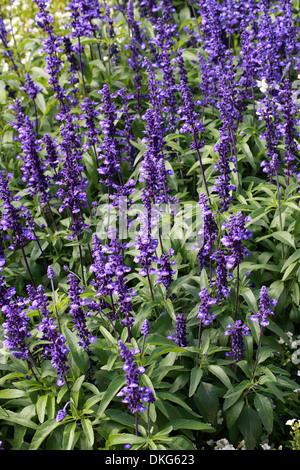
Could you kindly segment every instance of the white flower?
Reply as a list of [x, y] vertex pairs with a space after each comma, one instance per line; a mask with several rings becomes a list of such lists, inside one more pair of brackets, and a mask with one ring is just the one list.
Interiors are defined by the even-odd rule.
[[218, 424], [222, 424], [224, 420], [225, 419], [221, 417], [222, 413], [222, 410], [219, 410], [217, 414], [217, 422]]
[[266, 444], [261, 444], [261, 448], [264, 450], [271, 450], [271, 448], [268, 444], [264, 443]]
[[263, 80], [257, 80], [257, 84], [259, 88], [262, 93], [266, 93], [266, 90], [267, 92], [269, 86], [266, 82], [265, 78], [261, 79]]
[[264, 444], [269, 442], [269, 440], [268, 435], [264, 435], [263, 437], [262, 435], [261, 442]]
[[216, 442], [216, 446], [215, 444], [214, 450], [236, 450], [229, 442], [226, 438], [223, 438], [217, 441]]
[[[291, 359], [294, 365], [295, 364], [299, 364], [300, 362], [300, 349], [297, 349], [297, 350], [293, 352]], [[298, 340], [293, 342], [294, 344], [293, 348], [300, 345], [300, 341]]]
[[288, 420], [285, 424], [291, 426], [293, 425], [296, 420], [297, 419], [290, 419], [292, 420]]
[[246, 450], [245, 440], [242, 440], [238, 445], [238, 449], [242, 450]]
[[7, 72], [9, 69], [8, 63], [6, 62], [4, 62], [2, 66], [2, 72]]

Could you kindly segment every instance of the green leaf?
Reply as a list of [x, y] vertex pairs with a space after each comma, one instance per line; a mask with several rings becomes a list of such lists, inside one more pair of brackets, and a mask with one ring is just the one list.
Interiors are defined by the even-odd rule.
[[173, 427], [173, 430], [183, 429], [187, 429], [198, 430], [205, 432], [212, 432], [216, 431], [213, 426], [210, 425], [199, 421], [198, 420], [184, 419], [173, 419], [175, 420], [171, 420], [169, 424]]
[[243, 296], [249, 307], [252, 312], [255, 313], [257, 312], [257, 302], [255, 296], [253, 292], [250, 288], [244, 288], [241, 293], [242, 297]]
[[74, 446], [75, 442], [75, 432], [78, 428], [76, 421], [71, 423], [67, 423], [65, 427], [63, 435], [62, 446], [63, 450], [72, 450]]
[[167, 400], [173, 402], [190, 412], [193, 412], [191, 407], [182, 399], [178, 397], [178, 396], [168, 392], [163, 391], [159, 391], [158, 393], [157, 391], [157, 396], [162, 400]]
[[254, 404], [257, 411], [266, 430], [269, 434], [271, 434], [273, 430], [273, 410], [272, 405], [269, 399], [268, 398], [261, 394], [256, 394], [255, 398], [254, 399]]
[[105, 414], [109, 419], [115, 421], [124, 425], [128, 428], [133, 428], [134, 430], [135, 425], [135, 421], [134, 416], [135, 415], [126, 413], [118, 409], [108, 409]]
[[13, 412], [9, 410], [4, 410], [0, 407], [0, 421], [2, 420], [7, 421], [11, 423], [15, 423], [30, 429], [37, 429], [37, 424], [26, 418], [22, 416], [18, 413]]
[[78, 403], [79, 395], [80, 391], [85, 378], [84, 374], [77, 379], [72, 387], [71, 392], [71, 396], [74, 402], [74, 403], [76, 407]]
[[212, 384], [205, 382], [201, 382], [201, 383], [197, 391], [197, 395], [199, 402], [199, 408], [206, 421], [214, 423], [216, 422], [217, 413], [219, 409], [219, 401], [217, 393], [215, 388]]
[[243, 392], [249, 385], [250, 384], [249, 380], [244, 380], [232, 389], [234, 390], [229, 390], [224, 396], [225, 400], [223, 408], [226, 409], [233, 405], [240, 397]]
[[284, 281], [290, 277], [291, 275], [294, 279], [294, 272], [297, 268], [298, 270], [298, 262], [293, 262], [295, 263], [290, 264], [285, 271], [283, 277], [282, 276], [282, 281]]
[[49, 435], [53, 430], [62, 424], [62, 422], [57, 422], [54, 418], [45, 422], [41, 425], [38, 428], [32, 439], [31, 443], [29, 447], [29, 450], [37, 450], [43, 442]]
[[86, 418], [82, 418], [81, 421], [83, 431], [87, 439], [90, 446], [92, 447], [94, 443], [94, 434], [93, 427], [90, 420]]
[[300, 249], [298, 249], [287, 259], [281, 269], [281, 272], [283, 272], [293, 263], [300, 258]]
[[203, 370], [198, 367], [194, 367], [191, 371], [190, 379], [189, 396], [189, 397], [193, 396], [196, 391], [199, 384], [201, 380], [203, 374]]
[[42, 94], [43, 93], [38, 93], [35, 100], [38, 108], [42, 113], [44, 116], [46, 109], [46, 105], [45, 100]]
[[244, 407], [238, 419], [238, 426], [245, 440], [246, 450], [253, 450], [257, 444], [260, 438], [262, 433], [262, 429], [261, 422], [258, 415], [257, 411], [252, 408], [248, 406]]
[[78, 343], [78, 337], [68, 328], [64, 325], [63, 330], [64, 334], [66, 338], [67, 345], [69, 348], [72, 357], [74, 361], [74, 362], [78, 368], [80, 373], [84, 374], [87, 372], [89, 365], [89, 358], [87, 354], [83, 349]]
[[254, 158], [252, 153], [248, 144], [244, 142], [245, 143], [240, 143], [239, 146], [241, 149], [246, 158], [246, 159], [250, 164], [253, 168], [256, 168], [256, 162]]
[[137, 436], [133, 434], [124, 433], [122, 434], [111, 434], [108, 439], [106, 445], [109, 447], [115, 445], [126, 444], [128, 443], [134, 445], [140, 445], [140, 446], [146, 443], [148, 439], [144, 437], [140, 436]]
[[[194, 451], [195, 449], [192, 442], [185, 436], [173, 436], [171, 442], [168, 443], [168, 449], [173, 450], [177, 450], [185, 452], [189, 450], [190, 450]], [[155, 441], [155, 437], [154, 435], [154, 439]]]
[[46, 407], [48, 398], [48, 394], [44, 395], [41, 395], [38, 399], [36, 405], [36, 410], [40, 423], [43, 423], [44, 421]]
[[108, 330], [102, 326], [100, 326], [100, 330], [103, 336], [107, 339], [110, 344], [116, 344], [117, 342], [116, 338], [114, 338]]
[[118, 392], [125, 383], [125, 379], [123, 376], [117, 375], [112, 381], [105, 392], [102, 399], [97, 412], [97, 416], [98, 418], [102, 417], [103, 414], [107, 407]]
[[188, 281], [188, 279], [192, 277], [193, 274], [194, 276], [194, 272], [190, 272], [188, 275], [182, 276], [173, 281], [169, 287], [167, 291], [167, 297], [169, 297], [177, 291], [182, 285]]
[[272, 236], [283, 243], [289, 245], [295, 249], [296, 249], [295, 244], [295, 242], [294, 238], [289, 232], [285, 231], [284, 231], [273, 232]]
[[229, 389], [232, 389], [232, 386], [229, 378], [222, 367], [215, 365], [212, 365], [208, 366], [209, 371], [217, 377], [218, 377], [221, 382]]
[[19, 398], [27, 396], [26, 395], [25, 391], [17, 389], [7, 389], [5, 390], [1, 390], [0, 393], [0, 399], [6, 399], [4, 400], [10, 399], [14, 399]]
[[244, 399], [242, 398], [240, 398], [237, 402], [232, 405], [226, 412], [226, 420], [227, 426], [228, 428], [232, 427], [235, 422], [236, 422], [244, 406]]

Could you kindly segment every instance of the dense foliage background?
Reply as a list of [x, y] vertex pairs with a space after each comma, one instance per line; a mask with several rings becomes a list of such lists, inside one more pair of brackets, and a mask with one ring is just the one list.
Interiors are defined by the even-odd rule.
[[[18, 0], [0, 2], [0, 124], [1, 154], [0, 307], [0, 440], [5, 450], [114, 449], [220, 450], [299, 448], [297, 425], [299, 416], [298, 362], [300, 307], [299, 118], [299, 5], [297, 1], [208, 1], [155, 0], [69, 1]], [[127, 201], [127, 237], [122, 237], [122, 200]], [[146, 216], [153, 216], [152, 224], [142, 225]], [[195, 233], [201, 242], [192, 249]]]

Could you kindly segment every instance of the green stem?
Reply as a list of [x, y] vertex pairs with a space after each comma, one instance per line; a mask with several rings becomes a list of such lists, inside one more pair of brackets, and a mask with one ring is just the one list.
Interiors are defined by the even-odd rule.
[[135, 411], [135, 435], [138, 436], [138, 411]]
[[260, 334], [258, 344], [256, 355], [255, 363], [254, 365], [252, 377], [252, 381], [254, 378], [256, 369], [258, 362], [259, 353], [261, 344], [263, 328], [263, 326], [261, 326], [260, 329]]
[[[201, 330], [202, 324], [202, 319], [200, 319], [198, 331], [198, 335], [197, 348], [200, 348]], [[199, 353], [197, 353], [196, 360], [196, 366], [200, 365], [199, 364]]]
[[234, 320], [236, 320], [237, 316], [238, 305], [239, 289], [239, 262], [237, 265], [237, 278], [236, 291], [235, 308], [235, 313]]
[[80, 47], [81, 49], [80, 37], [78, 37], [78, 54], [80, 70], [81, 74], [83, 87], [84, 97], [86, 97], [86, 92], [85, 81], [83, 71], [83, 67], [82, 63], [81, 54]]
[[35, 281], [34, 280], [28, 263], [24, 248], [22, 245], [21, 248], [22, 253], [25, 263], [26, 267], [30, 277], [33, 287], [36, 289]]
[[[278, 176], [278, 172], [276, 170], [276, 180], [277, 188], [278, 204], [279, 222], [281, 232], [283, 230], [282, 217], [281, 210], [281, 206], [280, 189], [279, 180]], [[284, 248], [282, 244], [281, 246], [281, 252], [283, 259], [284, 257]]]

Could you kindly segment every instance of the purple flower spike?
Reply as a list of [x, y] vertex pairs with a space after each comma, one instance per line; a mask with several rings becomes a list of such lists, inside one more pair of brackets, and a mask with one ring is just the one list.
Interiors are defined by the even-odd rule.
[[200, 300], [200, 304], [199, 306], [197, 318], [201, 320], [204, 325], [208, 325], [212, 323], [212, 321], [216, 318], [214, 314], [212, 314], [211, 307], [212, 305], [216, 304], [217, 300], [212, 298], [206, 287], [202, 287], [200, 293], [199, 292]]
[[56, 417], [56, 421], [59, 422], [63, 421], [63, 420], [66, 416], [67, 415], [67, 411], [63, 409], [61, 410], [59, 410]]
[[149, 321], [146, 319], [145, 319], [142, 325], [141, 330], [141, 334], [144, 336], [148, 335], [150, 332], [151, 327]]
[[223, 334], [232, 336], [232, 351], [226, 353], [227, 356], [233, 356], [235, 362], [242, 360], [244, 356], [244, 351], [243, 336], [249, 336], [250, 330], [244, 323], [243, 325], [241, 320], [236, 320], [234, 324], [229, 323], [226, 330]]
[[242, 244], [243, 240], [249, 239], [252, 235], [251, 231], [245, 227], [245, 223], [251, 222], [251, 217], [248, 216], [244, 218], [242, 213], [238, 212], [235, 216], [231, 214], [228, 223], [223, 223], [222, 230], [228, 227], [228, 235], [223, 236], [221, 240], [222, 244], [229, 249], [229, 253], [227, 257], [227, 268], [231, 269], [237, 264], [241, 262], [244, 256], [249, 257], [249, 251]]
[[91, 335], [87, 327], [86, 320], [89, 314], [84, 311], [83, 307], [83, 302], [80, 296], [83, 292], [83, 288], [79, 286], [79, 280], [74, 274], [70, 273], [67, 278], [67, 282], [69, 285], [70, 313], [73, 319], [73, 323], [79, 340], [78, 344], [90, 355], [90, 344], [96, 340], [95, 336]]
[[55, 273], [52, 267], [50, 265], [47, 270], [47, 277], [50, 279], [54, 279], [55, 277]]
[[178, 314], [175, 324], [175, 335], [170, 335], [169, 334], [168, 339], [174, 340], [175, 343], [181, 347], [183, 347], [187, 346], [186, 333], [186, 320], [183, 314]]
[[228, 273], [226, 261], [226, 257], [225, 253], [221, 250], [216, 250], [211, 257], [215, 261], [216, 265], [215, 269], [216, 275], [215, 280], [213, 283], [218, 299], [221, 300], [230, 295], [230, 291], [228, 287], [228, 279], [232, 279], [233, 277], [231, 273]]
[[47, 341], [43, 346], [43, 355], [45, 359], [50, 358], [53, 367], [59, 376], [56, 384], [60, 386], [65, 383], [65, 376], [68, 372], [69, 369], [67, 363], [67, 354], [69, 350], [65, 344], [65, 337], [57, 331], [57, 326], [54, 322], [52, 317], [50, 317], [50, 313], [48, 309], [48, 299], [45, 293], [43, 286], [39, 285], [35, 293], [30, 288], [31, 294], [32, 306], [40, 309], [43, 318], [37, 329], [43, 333], [43, 340]]
[[250, 318], [253, 322], [259, 322], [262, 327], [264, 326], [268, 326], [270, 322], [267, 319], [269, 315], [274, 315], [274, 313], [271, 308], [272, 307], [276, 306], [278, 300], [274, 299], [270, 299], [269, 296], [266, 286], [262, 286], [260, 293], [260, 300], [259, 309], [256, 315], [251, 315]]
[[125, 362], [122, 368], [126, 371], [125, 377], [127, 385], [120, 390], [117, 394], [117, 396], [122, 397], [122, 402], [128, 404], [128, 408], [132, 413], [136, 413], [137, 411], [144, 412], [146, 409], [142, 402], [153, 402], [155, 399], [153, 392], [149, 387], [139, 387], [139, 375], [143, 374], [145, 370], [143, 367], [138, 367], [134, 359], [135, 355], [140, 353], [140, 351], [135, 349], [131, 351], [128, 349], [124, 342], [120, 340], [118, 344], [121, 357], [125, 359]]
[[14, 301], [11, 301], [2, 307], [2, 312], [5, 317], [5, 321], [2, 325], [4, 329], [4, 334], [5, 340], [2, 344], [10, 351], [12, 351], [12, 355], [17, 358], [25, 360], [28, 358], [29, 350], [29, 345], [25, 339], [32, 336], [28, 331], [29, 318], [26, 316], [26, 312], [19, 303]]
[[25, 75], [25, 85], [19, 88], [21, 89], [21, 90], [26, 92], [29, 96], [31, 99], [35, 99], [38, 93], [42, 92], [43, 90], [40, 86], [36, 85], [27, 72]]
[[200, 268], [199, 273], [206, 266], [207, 258], [211, 255], [212, 251], [213, 244], [217, 237], [216, 224], [214, 220], [216, 215], [209, 208], [207, 199], [203, 193], [200, 194], [199, 204], [201, 207], [201, 213], [203, 224], [201, 230], [201, 234], [203, 237], [203, 244], [198, 253], [197, 258], [198, 263]]

